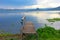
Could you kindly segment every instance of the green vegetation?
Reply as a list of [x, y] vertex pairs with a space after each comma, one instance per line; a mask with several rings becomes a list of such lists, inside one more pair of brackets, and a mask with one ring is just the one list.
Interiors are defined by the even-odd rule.
[[17, 36], [13, 37], [14, 35], [15, 34], [6, 33], [2, 33], [4, 34], [0, 34], [0, 37], [3, 37], [4, 39], [5, 40], [20, 40]]
[[17, 38], [5, 38], [5, 40], [20, 40]]
[[60, 18], [55, 18], [51, 19], [46, 19], [50, 22], [60, 21]]
[[[60, 30], [57, 30], [51, 27], [46, 25], [46, 24], [44, 28], [39, 28], [39, 29], [37, 29], [37, 36], [34, 35], [30, 35], [30, 36], [26, 37], [26, 40], [36, 40], [38, 38], [38, 40], [60, 40]], [[37, 37], [38, 36], [38, 37]]]
[[36, 34], [28, 34], [28, 36], [27, 34], [23, 40], [36, 40], [36, 36], [37, 38]]
[[[42, 40], [60, 40], [60, 30], [57, 30], [49, 26], [45, 25], [44, 28], [41, 28], [37, 29], [36, 33], [37, 31], [37, 35], [33, 34], [35, 35], [32, 34], [26, 35], [27, 36], [23, 39], [26, 40], [37, 40], [35, 39]], [[18, 40], [18, 38], [8, 38], [5, 40], [13, 40], [11, 39], [15, 40]], [[12, 34], [7, 33], [9, 34], [0, 34], [0, 36], [8, 36]]]
[[40, 28], [37, 30], [38, 36], [38, 40], [60, 40], [60, 30], [56, 30], [53, 28], [49, 26], [45, 25], [45, 27], [44, 28]]
[[9, 36], [14, 34], [6, 33], [0, 33], [0, 36]]

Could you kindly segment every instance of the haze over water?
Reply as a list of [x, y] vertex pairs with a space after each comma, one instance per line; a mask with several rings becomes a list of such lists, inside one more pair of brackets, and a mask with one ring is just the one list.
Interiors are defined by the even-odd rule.
[[60, 12], [58, 11], [34, 11], [30, 12], [26, 12], [16, 13], [0, 13], [0, 32], [3, 31], [4, 31], [5, 34], [7, 32], [17, 34], [15, 33], [20, 33], [20, 27], [23, 25], [20, 24], [21, 20], [22, 17], [25, 16], [26, 16], [26, 21], [32, 21], [36, 29], [40, 27], [42, 27], [46, 24], [51, 26], [55, 28], [56, 29], [60, 29], [60, 20], [59, 22], [55, 22], [52, 24], [45, 19], [56, 18], [60, 18]]

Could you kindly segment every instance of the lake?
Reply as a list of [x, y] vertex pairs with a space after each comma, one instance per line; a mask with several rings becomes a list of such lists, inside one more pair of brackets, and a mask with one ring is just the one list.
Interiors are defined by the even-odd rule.
[[25, 12], [13, 13], [0, 13], [0, 33], [5, 33], [9, 32], [10, 33], [17, 34], [18, 33], [19, 34], [20, 33], [20, 29], [22, 25], [20, 24], [21, 20], [22, 17], [25, 16], [26, 16], [26, 21], [32, 21], [36, 29], [42, 27], [46, 24], [55, 28], [56, 29], [60, 29], [60, 21], [54, 22], [52, 25], [50, 21], [49, 23], [46, 19], [55, 18], [60, 18], [60, 11], [31, 11], [33, 12], [29, 11], [31, 12]]

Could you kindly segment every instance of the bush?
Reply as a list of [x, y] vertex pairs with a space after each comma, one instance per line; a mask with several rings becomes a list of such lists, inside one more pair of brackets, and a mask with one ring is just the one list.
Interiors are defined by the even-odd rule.
[[60, 40], [60, 30], [56, 30], [53, 28], [49, 26], [45, 25], [45, 26], [46, 27], [37, 29], [37, 34], [38, 32], [39, 38], [37, 39], [42, 40]]

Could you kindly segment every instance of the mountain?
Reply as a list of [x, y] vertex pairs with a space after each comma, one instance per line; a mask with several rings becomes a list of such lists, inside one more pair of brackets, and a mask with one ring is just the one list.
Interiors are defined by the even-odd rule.
[[36, 8], [36, 10], [43, 11], [60, 11], [60, 5], [59, 7], [53, 8]]
[[56, 8], [53, 9], [56, 10], [60, 10], [60, 6]]
[[60, 9], [60, 5], [59, 7], [53, 8], [46, 8], [49, 10], [56, 11], [54, 10], [59, 11]]
[[60, 5], [59, 7], [53, 8], [42, 8], [30, 9], [0, 9], [0, 13], [12, 13], [21, 12], [25, 12], [36, 11], [60, 11]]

